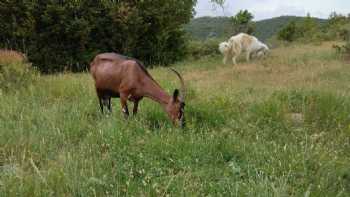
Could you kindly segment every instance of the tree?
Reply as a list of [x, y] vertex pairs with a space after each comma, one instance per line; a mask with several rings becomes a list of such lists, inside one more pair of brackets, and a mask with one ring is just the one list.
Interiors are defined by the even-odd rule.
[[335, 25], [343, 25], [347, 23], [348, 21], [347, 17], [341, 14], [335, 13], [337, 12], [332, 12], [329, 17], [328, 19], [328, 23], [330, 26]]
[[0, 42], [2, 47], [11, 48], [17, 49], [21, 51], [25, 51], [25, 48], [30, 39], [29, 36], [33, 30], [35, 21], [31, 14], [33, 7], [33, 3], [30, 1], [21, 1], [19, 0], [15, 1], [0, 1]]
[[347, 17], [341, 14], [335, 13], [337, 12], [332, 12], [329, 17], [328, 21], [325, 27], [328, 31], [328, 34], [332, 37], [341, 38], [339, 39], [345, 40], [349, 39], [350, 29], [350, 17]]
[[91, 60], [97, 53], [109, 51], [113, 51], [140, 59], [147, 63], [166, 65], [182, 58], [185, 54], [185, 33], [183, 29], [183, 24], [187, 23], [193, 16], [196, 0], [113, 0], [95, 1], [87, 0], [73, 1], [51, 0], [9, 0], [0, 2], [0, 47], [19, 49], [24, 45], [28, 53], [29, 60], [42, 71], [47, 72], [60, 71], [66, 69], [77, 71], [85, 70]]
[[225, 2], [227, 1], [225, 0], [210, 0], [211, 2], [217, 4], [222, 7], [223, 7]]
[[300, 24], [298, 24], [297, 32], [295, 33], [298, 33], [297, 37], [300, 37], [311, 38], [315, 35], [317, 34], [318, 26], [318, 25], [314, 18], [313, 19], [309, 13], [308, 13], [306, 17], [302, 20]]
[[255, 23], [252, 21], [254, 17], [248, 10], [240, 10], [236, 15], [232, 17], [232, 20], [234, 28], [234, 34], [241, 33], [241, 32], [251, 34], [254, 32], [255, 28]]
[[297, 26], [295, 21], [291, 21], [291, 22], [279, 31], [277, 35], [278, 39], [291, 42], [295, 40], [296, 38]]
[[291, 42], [296, 40], [301, 39], [304, 41], [309, 41], [307, 42], [314, 41], [319, 41], [321, 36], [321, 32], [319, 26], [314, 18], [311, 17], [310, 14], [306, 14], [308, 15], [302, 20], [297, 22], [293, 21], [289, 23], [279, 31], [277, 35], [278, 39], [287, 41]]

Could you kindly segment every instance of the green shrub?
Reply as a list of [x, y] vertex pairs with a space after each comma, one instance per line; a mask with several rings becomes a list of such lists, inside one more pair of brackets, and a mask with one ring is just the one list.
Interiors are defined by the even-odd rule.
[[286, 26], [278, 32], [278, 39], [290, 42], [294, 41], [296, 39], [298, 30], [297, 31], [297, 26], [295, 21], [290, 22], [287, 26]]
[[207, 39], [209, 40], [201, 41], [190, 41], [187, 47], [187, 54], [189, 57], [197, 59], [198, 58], [205, 56], [215, 55], [220, 54], [218, 47], [220, 42], [219, 39]]

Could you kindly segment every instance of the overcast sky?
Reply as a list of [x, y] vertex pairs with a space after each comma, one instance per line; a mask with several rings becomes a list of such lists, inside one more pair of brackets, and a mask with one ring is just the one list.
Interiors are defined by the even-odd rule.
[[311, 14], [311, 16], [322, 18], [328, 18], [328, 17], [332, 11], [336, 11], [338, 13], [346, 14], [350, 13], [350, 0], [226, 0], [224, 11], [221, 7], [213, 5], [209, 0], [198, 0], [196, 8], [196, 17], [205, 16], [231, 16], [235, 14], [242, 9], [248, 9], [255, 16], [254, 20], [258, 20], [270, 18], [283, 15], [287, 15], [306, 16], [307, 12]]

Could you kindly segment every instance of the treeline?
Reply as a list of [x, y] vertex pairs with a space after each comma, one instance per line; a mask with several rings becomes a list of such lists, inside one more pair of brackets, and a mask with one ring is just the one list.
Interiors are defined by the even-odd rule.
[[315, 18], [313, 18], [309, 15], [302, 20], [296, 21], [295, 20], [291, 21], [280, 30], [277, 35], [278, 39], [290, 42], [296, 41], [311, 42], [315, 41], [338, 40], [350, 40], [350, 16], [345, 16], [334, 12], [330, 16], [327, 22], [321, 24], [317, 22]]
[[43, 72], [55, 72], [65, 70], [80, 71], [85, 70], [91, 59], [99, 52], [112, 51], [135, 57], [149, 64], [169, 64], [182, 58], [185, 54], [185, 33], [183, 29], [183, 24], [188, 23], [193, 16], [196, 0], [101, 0], [97, 1], [91, 0], [5, 0], [0, 2], [0, 47], [13, 49], [24, 52], [28, 55], [28, 59]]
[[[235, 32], [234, 22], [231, 17], [201, 17], [193, 19], [190, 23], [186, 25], [186, 31], [190, 34], [193, 39], [198, 40], [204, 40], [210, 38], [216, 38], [225, 39], [231, 37]], [[251, 33], [255, 36], [264, 41], [270, 38], [275, 35], [287, 24], [292, 21], [296, 21], [297, 22], [301, 21], [306, 17], [286, 16], [274, 17], [276, 18], [267, 19], [259, 21], [255, 21], [254, 31]], [[320, 25], [325, 24], [327, 20], [315, 18], [312, 18]]]

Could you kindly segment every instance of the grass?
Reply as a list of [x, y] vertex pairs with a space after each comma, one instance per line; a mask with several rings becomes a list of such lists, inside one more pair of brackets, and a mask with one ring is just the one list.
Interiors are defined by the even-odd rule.
[[[119, 100], [113, 100], [113, 114], [100, 115], [92, 80], [88, 73], [41, 76], [27, 88], [0, 94], [0, 196], [192, 196], [350, 196], [350, 91], [349, 65], [337, 58], [329, 42], [319, 46], [299, 45], [274, 49], [268, 58], [250, 63], [241, 62], [238, 66], [223, 65], [220, 57], [203, 58], [195, 61], [186, 61], [173, 65], [183, 74], [189, 88], [186, 107], [187, 128], [183, 130], [172, 127], [166, 116], [158, 105], [147, 99], [141, 101], [139, 114], [125, 122], [120, 112]], [[175, 76], [165, 68], [150, 69], [151, 73], [169, 93], [179, 85]]]

